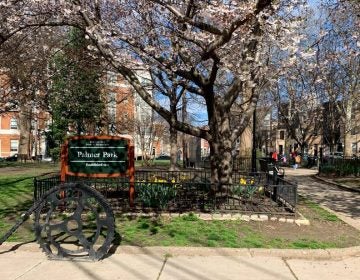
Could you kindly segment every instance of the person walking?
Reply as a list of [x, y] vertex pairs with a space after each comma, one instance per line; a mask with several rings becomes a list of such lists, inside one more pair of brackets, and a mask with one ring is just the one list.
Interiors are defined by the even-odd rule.
[[300, 155], [296, 155], [295, 158], [294, 170], [295, 168], [296, 170], [301, 162], [301, 158]]
[[278, 161], [278, 155], [276, 151], [276, 150], [272, 153], [271, 157], [274, 164]]

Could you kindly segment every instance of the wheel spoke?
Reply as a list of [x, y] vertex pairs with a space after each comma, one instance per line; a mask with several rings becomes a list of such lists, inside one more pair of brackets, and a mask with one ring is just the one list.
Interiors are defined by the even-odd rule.
[[[91, 259], [96, 260], [104, 257], [107, 252], [110, 248], [112, 240], [114, 236], [114, 217], [111, 209], [104, 197], [95, 190], [81, 183], [69, 183], [54, 188], [45, 195], [44, 199], [47, 203], [42, 204], [36, 215], [35, 220], [36, 238], [46, 253], [52, 257], [81, 256], [87, 255]], [[45, 211], [45, 219], [42, 216]], [[71, 214], [66, 212], [70, 210]]]

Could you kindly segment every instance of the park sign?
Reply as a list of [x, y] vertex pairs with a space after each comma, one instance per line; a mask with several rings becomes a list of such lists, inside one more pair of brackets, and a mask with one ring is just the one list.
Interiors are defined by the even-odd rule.
[[129, 175], [129, 170], [133, 168], [133, 146], [131, 146], [131, 142], [129, 138], [110, 136], [76, 136], [68, 138], [62, 150], [62, 176], [69, 175], [87, 177], [115, 177]]

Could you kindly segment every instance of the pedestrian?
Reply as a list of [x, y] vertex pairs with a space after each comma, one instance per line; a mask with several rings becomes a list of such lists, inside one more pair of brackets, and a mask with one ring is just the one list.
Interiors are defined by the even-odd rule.
[[272, 154], [271, 158], [272, 158], [273, 163], [276, 163], [278, 160], [278, 155], [276, 151], [276, 149]]
[[297, 169], [299, 164], [301, 163], [301, 159], [300, 155], [296, 155], [295, 160], [294, 169]]

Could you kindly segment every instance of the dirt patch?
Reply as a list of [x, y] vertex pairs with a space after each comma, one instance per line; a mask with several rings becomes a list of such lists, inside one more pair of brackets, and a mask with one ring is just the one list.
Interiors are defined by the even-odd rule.
[[342, 221], [332, 214], [321, 208], [316, 204], [304, 199], [300, 199], [297, 210], [310, 221], [310, 225], [303, 225], [299, 226], [295, 224], [275, 222], [258, 223], [258, 230], [262, 232], [263, 235], [270, 239], [279, 239], [286, 240], [290, 242], [297, 242], [301, 240], [311, 241], [318, 244], [326, 244], [331, 247], [347, 247], [360, 245], [360, 232], [356, 229]]
[[296, 224], [292, 224], [276, 222], [259, 223], [256, 228], [263, 233], [261, 234], [267, 239], [279, 240], [283, 243], [276, 247], [284, 248], [287, 247], [292, 247], [286, 244], [302, 241], [307, 241], [307, 243], [311, 242], [315, 244], [325, 244], [330, 247], [335, 247], [342, 248], [360, 245], [360, 232], [346, 224], [341, 222], [339, 223], [316, 221], [311, 221], [311, 225], [307, 226], [297, 226]]

